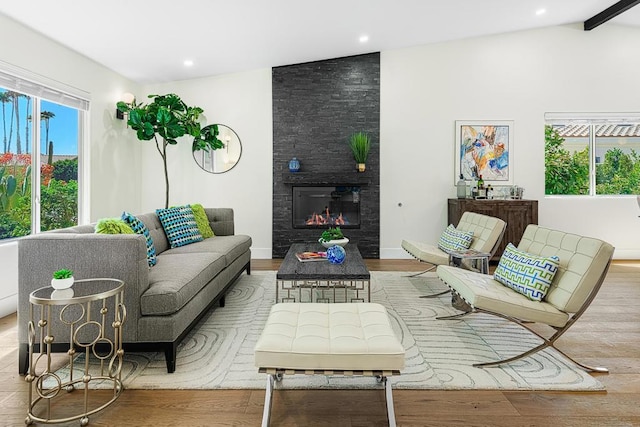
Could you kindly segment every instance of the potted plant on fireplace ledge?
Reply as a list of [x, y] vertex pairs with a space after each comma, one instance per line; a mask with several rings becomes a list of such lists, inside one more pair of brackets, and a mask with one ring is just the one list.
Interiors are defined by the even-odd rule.
[[356, 132], [350, 136], [349, 145], [352, 151], [355, 160], [357, 165], [357, 170], [364, 173], [366, 161], [370, 150], [371, 143], [370, 138], [368, 134], [364, 132]]

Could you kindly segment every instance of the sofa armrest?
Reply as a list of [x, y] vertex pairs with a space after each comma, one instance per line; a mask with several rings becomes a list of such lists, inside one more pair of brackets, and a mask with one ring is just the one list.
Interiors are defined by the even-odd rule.
[[73, 269], [75, 279], [98, 278], [102, 277], [119, 279], [125, 282], [124, 300], [127, 311], [127, 326], [123, 329], [125, 342], [129, 340], [135, 340], [140, 309], [140, 296], [148, 288], [148, 265], [146, 255], [146, 245], [144, 236], [137, 234], [126, 234], [112, 235], [88, 233], [38, 233], [18, 240], [19, 254], [18, 326], [19, 334], [19, 341], [23, 343], [27, 342], [26, 326], [29, 319], [29, 296], [32, 291], [49, 285], [53, 272], [62, 268]]

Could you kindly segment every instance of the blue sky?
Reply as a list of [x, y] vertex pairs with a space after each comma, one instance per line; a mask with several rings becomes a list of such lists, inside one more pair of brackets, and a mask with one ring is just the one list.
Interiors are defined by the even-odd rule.
[[[49, 140], [53, 141], [54, 145], [54, 154], [59, 155], [73, 155], [78, 153], [78, 111], [72, 108], [67, 107], [44, 100], [42, 100], [41, 111], [49, 111], [56, 115], [49, 120]], [[0, 152], [4, 151], [4, 131], [3, 120], [6, 125], [6, 137], [9, 138], [12, 109], [11, 104], [7, 103], [2, 105], [4, 106], [4, 117], [1, 109], [0, 112]], [[21, 144], [23, 152], [26, 148], [25, 137], [26, 99], [21, 97], [19, 103]], [[46, 149], [46, 145], [44, 144], [45, 132], [44, 121], [39, 121], [42, 141], [41, 152], [44, 153]], [[11, 139], [11, 152], [16, 152], [16, 126], [14, 117], [14, 123], [13, 136]], [[0, 93], [6, 91], [0, 87]]]

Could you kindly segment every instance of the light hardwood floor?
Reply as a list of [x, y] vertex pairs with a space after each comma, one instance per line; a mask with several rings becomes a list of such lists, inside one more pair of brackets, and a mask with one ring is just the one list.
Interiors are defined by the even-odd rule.
[[[640, 262], [614, 262], [598, 296], [581, 320], [558, 342], [558, 346], [585, 363], [609, 367], [611, 373], [597, 376], [607, 387], [607, 392], [572, 392], [426, 391], [394, 390], [396, 419], [399, 426], [407, 426], [640, 426], [640, 289]], [[260, 426], [264, 397], [264, 390], [213, 390], [209, 391], [177, 390], [126, 390], [110, 408], [90, 417], [90, 426]], [[272, 426], [383, 426], [387, 424], [383, 390], [337, 391], [275, 391], [272, 412]], [[0, 318], [0, 372], [2, 376], [0, 387], [0, 426], [23, 426], [27, 403], [27, 385], [17, 373], [17, 338], [16, 315]], [[410, 260], [366, 260], [370, 270], [420, 271], [422, 266]], [[272, 270], [278, 268], [279, 260], [255, 260], [252, 264], [253, 270]], [[77, 421], [68, 425], [79, 426]]]

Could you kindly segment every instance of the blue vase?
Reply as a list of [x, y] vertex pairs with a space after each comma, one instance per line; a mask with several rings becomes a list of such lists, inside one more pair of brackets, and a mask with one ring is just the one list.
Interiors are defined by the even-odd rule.
[[288, 166], [290, 172], [298, 172], [300, 169], [300, 164], [299, 160], [295, 157], [293, 157], [289, 162]]
[[340, 264], [345, 261], [346, 256], [346, 252], [344, 248], [335, 244], [327, 249], [327, 260], [331, 263], [336, 264]]

